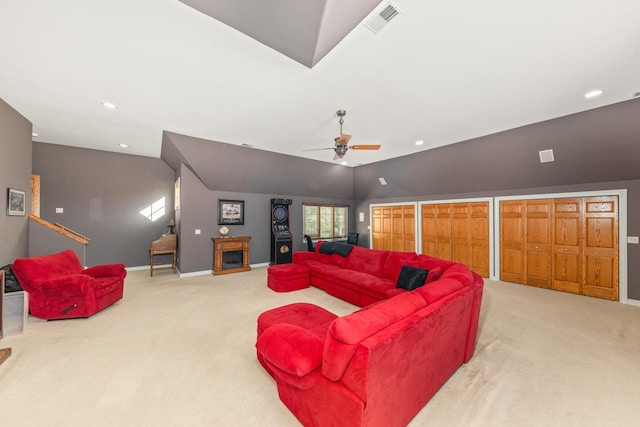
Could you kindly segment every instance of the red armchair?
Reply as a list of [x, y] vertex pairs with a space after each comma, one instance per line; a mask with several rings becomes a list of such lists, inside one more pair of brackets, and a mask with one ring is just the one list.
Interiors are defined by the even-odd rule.
[[37, 257], [16, 259], [11, 267], [20, 284], [29, 295], [29, 307], [32, 315], [44, 319], [55, 319], [88, 317], [123, 298], [124, 280], [126, 272], [123, 264], [100, 265], [84, 269], [74, 251], [66, 250], [59, 253]]

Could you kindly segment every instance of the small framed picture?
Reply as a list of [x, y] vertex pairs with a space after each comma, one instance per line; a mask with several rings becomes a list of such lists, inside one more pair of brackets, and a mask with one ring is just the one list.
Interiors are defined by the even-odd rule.
[[218, 200], [218, 225], [244, 225], [244, 201], [238, 200]]
[[25, 216], [26, 196], [24, 191], [8, 188], [7, 191], [7, 215], [12, 216]]

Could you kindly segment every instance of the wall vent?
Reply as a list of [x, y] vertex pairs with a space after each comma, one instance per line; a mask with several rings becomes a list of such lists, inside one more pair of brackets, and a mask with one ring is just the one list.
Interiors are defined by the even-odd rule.
[[393, 4], [389, 2], [386, 6], [385, 6], [365, 23], [365, 26], [371, 30], [374, 34], [378, 32], [400, 13], [400, 10]]
[[635, 92], [632, 96], [632, 98], [636, 98], [640, 97], [640, 92]]
[[539, 151], [540, 162], [543, 163], [549, 162], [553, 162], [554, 160], [554, 156], [553, 151], [552, 149], [549, 149], [545, 150]]

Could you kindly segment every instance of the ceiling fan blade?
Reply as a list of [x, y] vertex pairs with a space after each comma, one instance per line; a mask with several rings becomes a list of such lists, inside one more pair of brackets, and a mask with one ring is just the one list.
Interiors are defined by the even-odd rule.
[[350, 149], [361, 150], [376, 150], [380, 149], [381, 145], [377, 144], [372, 144], [368, 145], [364, 144], [358, 144], [360, 145], [355, 145], [349, 146]]
[[336, 144], [343, 145], [347, 145], [350, 140], [352, 136], [353, 135], [345, 134], [341, 134], [341, 136], [337, 138], [336, 139]]
[[332, 150], [335, 148], [333, 147], [329, 147], [325, 148], [321, 148], [309, 149], [302, 150], [305, 151], [311, 151], [328, 150]]
[[341, 158], [337, 153], [336, 153], [333, 158], [333, 160], [337, 160]]

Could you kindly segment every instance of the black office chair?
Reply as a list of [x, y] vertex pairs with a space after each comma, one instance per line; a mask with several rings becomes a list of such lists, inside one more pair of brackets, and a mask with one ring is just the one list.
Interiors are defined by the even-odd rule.
[[359, 233], [351, 232], [349, 232], [347, 237], [347, 241], [346, 243], [357, 246], [358, 242]]
[[310, 235], [304, 235], [304, 238], [307, 244], [307, 248], [309, 252], [315, 252], [314, 246]]

